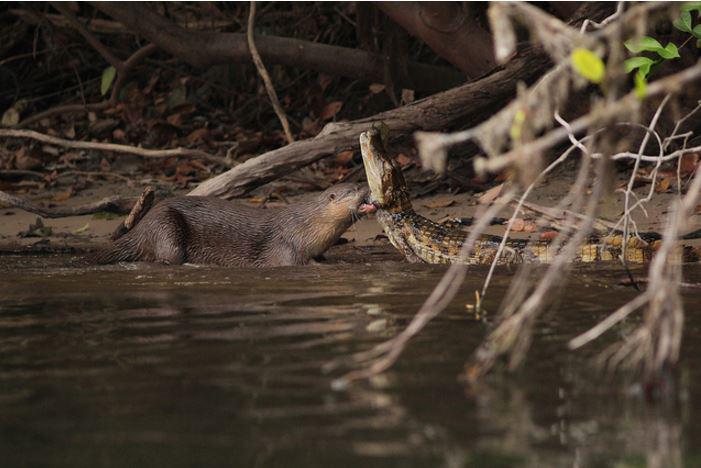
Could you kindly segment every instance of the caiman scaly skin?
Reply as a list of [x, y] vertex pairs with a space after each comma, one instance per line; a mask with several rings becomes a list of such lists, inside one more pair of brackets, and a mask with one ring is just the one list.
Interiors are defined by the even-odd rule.
[[[370, 200], [377, 208], [377, 219], [391, 242], [410, 262], [441, 263], [453, 263], [462, 262], [472, 265], [487, 265], [492, 262], [502, 238], [495, 236], [482, 235], [466, 259], [460, 259], [460, 252], [468, 233], [451, 226], [434, 222], [416, 213], [412, 207], [406, 183], [401, 170], [396, 161], [387, 155], [379, 129], [373, 128], [360, 135], [360, 146], [370, 191]], [[557, 253], [552, 245], [545, 241], [509, 240], [498, 264], [507, 264], [524, 262], [549, 263]], [[583, 262], [611, 261], [620, 259], [622, 236], [616, 235], [603, 238], [592, 238], [580, 248], [573, 262]], [[645, 241], [638, 238], [630, 238], [626, 250], [626, 261], [630, 263], [643, 263], [650, 260], [659, 243], [656, 239]], [[691, 253], [684, 248], [684, 260], [695, 260], [687, 257]]]

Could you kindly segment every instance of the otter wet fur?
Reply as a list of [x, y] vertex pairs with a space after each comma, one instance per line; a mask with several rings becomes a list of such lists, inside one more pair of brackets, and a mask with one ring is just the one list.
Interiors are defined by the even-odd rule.
[[151, 209], [135, 227], [94, 258], [97, 263], [107, 263], [141, 261], [169, 264], [212, 264], [231, 267], [304, 265], [334, 244], [362, 213], [373, 211], [374, 207], [365, 203], [367, 190], [353, 184], [337, 184], [308, 201], [284, 207], [261, 209], [213, 197], [182, 196], [164, 200]]

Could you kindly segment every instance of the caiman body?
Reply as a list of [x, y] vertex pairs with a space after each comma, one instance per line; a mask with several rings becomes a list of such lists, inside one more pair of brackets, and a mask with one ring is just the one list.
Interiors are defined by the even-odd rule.
[[[472, 265], [488, 265], [493, 261], [502, 237], [484, 235], [476, 241], [471, 251], [465, 258], [461, 258], [461, 250], [468, 233], [449, 225], [437, 223], [418, 214], [413, 210], [406, 183], [399, 165], [385, 151], [379, 129], [373, 128], [360, 135], [360, 146], [370, 191], [370, 200], [377, 208], [377, 219], [391, 242], [410, 262], [441, 263], [464, 263]], [[504, 264], [525, 262], [548, 263], [558, 254], [555, 247], [547, 241], [509, 240], [497, 263]], [[622, 251], [622, 236], [614, 235], [601, 238], [592, 238], [581, 246], [573, 262], [619, 261]], [[626, 261], [630, 263], [643, 263], [650, 260], [659, 243], [658, 239], [643, 239], [631, 237], [626, 248]]]

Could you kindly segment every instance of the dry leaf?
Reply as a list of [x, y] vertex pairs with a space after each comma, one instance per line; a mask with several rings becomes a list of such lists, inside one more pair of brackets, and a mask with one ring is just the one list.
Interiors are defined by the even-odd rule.
[[69, 139], [74, 139], [76, 135], [75, 129], [74, 125], [70, 125], [64, 132], [64, 136]]
[[670, 179], [666, 177], [660, 180], [659, 180], [655, 189], [655, 191], [659, 193], [666, 192], [669, 190], [671, 183]]
[[191, 132], [187, 137], [188, 142], [192, 144], [206, 139], [209, 133], [209, 129], [202, 127]]
[[488, 190], [481, 195], [478, 200], [480, 204], [490, 204], [499, 197], [505, 184], [502, 183]]
[[531, 221], [526, 221], [523, 230], [523, 232], [529, 233], [533, 233], [537, 231], [537, 227], [535, 223]]
[[557, 231], [551, 230], [549, 231], [545, 231], [540, 234], [540, 239], [546, 241], [552, 241], [557, 237], [558, 233]]
[[526, 224], [525, 220], [521, 218], [515, 218], [512, 224], [511, 230], [514, 232], [523, 232]]
[[437, 208], [443, 208], [451, 206], [455, 204], [455, 200], [450, 198], [442, 198], [444, 199], [439, 199], [428, 202], [424, 204], [425, 207], [434, 209]]
[[81, 227], [72, 231], [73, 234], [80, 234], [85, 232], [89, 230], [90, 228], [90, 224], [89, 222], [87, 223]]
[[125, 141], [126, 139], [126, 132], [122, 129], [118, 128], [114, 130], [113, 129], [112, 135], [115, 140]]
[[182, 113], [178, 113], [172, 114], [168, 116], [166, 120], [172, 125], [176, 127], [180, 127], [182, 124], [183, 117]]
[[342, 165], [346, 165], [350, 162], [351, 162], [355, 151], [349, 150], [348, 151], [344, 151], [340, 152], [335, 155], [335, 159], [336, 163]]
[[62, 202], [67, 200], [73, 196], [74, 192], [74, 191], [73, 187], [71, 187], [65, 191], [55, 193], [51, 200], [58, 202]]
[[401, 100], [402, 104], [407, 104], [412, 103], [415, 99], [415, 94], [414, 90], [408, 89], [402, 89], [401, 96]]
[[396, 161], [403, 167], [413, 162], [413, 159], [409, 157], [402, 153], [401, 153], [396, 156]]
[[327, 90], [326, 89], [333, 80], [333, 76], [327, 74], [321, 73], [318, 78], [318, 82], [323, 92], [324, 91]]
[[384, 91], [386, 87], [384, 84], [376, 83], [374, 83], [369, 85], [369, 89], [372, 94], [378, 94]]
[[322, 120], [328, 120], [334, 116], [340, 111], [343, 106], [343, 101], [332, 101], [324, 106], [320, 114], [319, 118]]
[[18, 111], [15, 107], [11, 107], [4, 112], [1, 121], [2, 126], [6, 127], [10, 127], [14, 126], [18, 124], [20, 120], [20, 115]]
[[695, 172], [699, 162], [699, 153], [691, 153], [691, 154], [682, 155], [680, 165], [680, 172], [682, 176], [687, 176], [692, 174]]
[[15, 167], [20, 170], [33, 170], [38, 169], [42, 167], [42, 162], [38, 159], [28, 154], [25, 147], [21, 147], [16, 154], [15, 163]]

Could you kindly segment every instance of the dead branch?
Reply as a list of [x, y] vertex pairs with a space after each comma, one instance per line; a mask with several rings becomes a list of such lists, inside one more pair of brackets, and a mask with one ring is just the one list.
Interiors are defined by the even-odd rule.
[[135, 197], [124, 197], [116, 196], [104, 198], [95, 202], [73, 207], [45, 208], [23, 199], [9, 194], [0, 190], [0, 203], [8, 207], [17, 208], [36, 214], [45, 218], [58, 218], [70, 216], [76, 216], [105, 211], [120, 214], [128, 214], [136, 199]]
[[138, 198], [127, 216], [114, 231], [111, 236], [112, 241], [116, 240], [125, 234], [135, 226], [151, 208], [155, 199], [155, 191], [151, 186], [147, 186]]
[[[568, 131], [563, 128], [558, 128], [549, 132], [545, 135], [520, 147], [494, 158], [480, 158], [475, 161], [475, 170], [481, 174], [500, 171], [520, 158], [527, 158], [532, 154], [539, 154], [543, 151], [565, 141], [568, 137]], [[635, 92], [630, 92], [621, 99], [599, 111], [587, 114], [577, 119], [571, 123], [572, 133], [576, 134], [584, 131], [601, 119], [612, 119], [637, 107], [640, 101]], [[651, 83], [647, 91], [647, 98], [677, 91], [685, 85], [701, 78], [701, 62], [695, 65], [677, 73]]]
[[[128, 5], [108, 2], [95, 2], [94, 6], [155, 44], [161, 49], [198, 68], [234, 62], [249, 62], [251, 58], [245, 34], [208, 32], [188, 30], [179, 27], [144, 4], [133, 3]], [[308, 68], [325, 73], [378, 82], [383, 82], [386, 60], [383, 56], [359, 50], [322, 44], [296, 39], [271, 36], [256, 36], [255, 41], [262, 58], [266, 63]], [[429, 91], [439, 91], [464, 83], [465, 77], [459, 72], [451, 68], [428, 65], [414, 62], [408, 64], [408, 73], [397, 77], [397, 84], [405, 88]]]
[[287, 117], [281, 105], [271, 79], [262, 60], [255, 44], [254, 35], [254, 26], [256, 7], [255, 0], [250, 1], [250, 7], [246, 33], [247, 41], [252, 58], [257, 70], [263, 81], [272, 106], [282, 126], [288, 143], [292, 143], [294, 141]]
[[327, 124], [321, 133], [313, 139], [299, 141], [248, 160], [232, 169], [201, 184], [189, 194], [230, 198], [240, 196], [257, 187], [341, 150], [358, 149], [358, 135], [376, 122], [382, 122], [388, 126], [393, 137], [402, 137], [418, 129], [444, 129], [458, 121], [468, 123], [477, 123], [513, 96], [518, 81], [531, 82], [542, 73], [550, 61], [537, 49], [527, 49], [495, 73], [477, 81], [414, 102], [408, 105], [369, 117], [349, 122]]
[[31, 130], [0, 129], [0, 138], [28, 138], [50, 144], [69, 148], [102, 151], [110, 151], [120, 153], [132, 154], [146, 158], [164, 158], [173, 157], [196, 158], [206, 160], [224, 166], [228, 166], [224, 159], [207, 153], [198, 149], [180, 148], [161, 150], [148, 149], [126, 145], [107, 143], [76, 141], [68, 140], [47, 135]]

